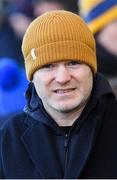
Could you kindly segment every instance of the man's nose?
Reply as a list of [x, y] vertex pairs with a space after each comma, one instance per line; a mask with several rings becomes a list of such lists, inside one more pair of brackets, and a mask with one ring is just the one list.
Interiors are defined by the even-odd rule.
[[58, 67], [55, 77], [56, 76], [55, 80], [56, 78], [56, 82], [63, 84], [69, 82], [71, 80], [71, 76], [69, 71], [66, 67], [62, 66]]

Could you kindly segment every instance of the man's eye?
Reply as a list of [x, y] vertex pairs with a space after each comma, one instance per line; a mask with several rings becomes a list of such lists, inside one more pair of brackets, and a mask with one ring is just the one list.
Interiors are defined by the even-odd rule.
[[67, 64], [70, 66], [73, 66], [81, 64], [80, 62], [76, 61], [71, 61]]
[[45, 65], [41, 68], [49, 69], [54, 67], [54, 65], [52, 64], [48, 64], [46, 65]]

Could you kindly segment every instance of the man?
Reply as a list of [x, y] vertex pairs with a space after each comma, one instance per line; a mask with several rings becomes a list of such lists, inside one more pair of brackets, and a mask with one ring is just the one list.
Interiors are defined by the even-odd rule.
[[27, 77], [30, 82], [29, 87], [26, 93], [27, 104], [23, 113], [17, 115], [11, 119], [1, 128], [0, 159], [0, 178], [20, 178], [58, 179], [97, 178], [117, 178], [117, 121], [117, 103], [114, 95], [107, 81], [103, 76], [97, 73], [96, 53], [95, 48], [95, 42], [92, 34], [83, 20], [78, 15], [65, 11], [59, 10], [46, 13], [34, 20], [30, 25], [23, 38], [22, 49], [25, 61], [26, 71]]

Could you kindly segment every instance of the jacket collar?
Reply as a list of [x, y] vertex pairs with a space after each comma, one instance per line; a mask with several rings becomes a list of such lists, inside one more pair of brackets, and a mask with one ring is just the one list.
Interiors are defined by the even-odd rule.
[[[32, 120], [32, 122], [28, 116], [27, 118], [27, 122], [31, 121], [30, 125], [23, 135], [22, 135], [21, 139], [31, 159], [37, 170], [41, 176], [41, 178], [46, 178], [44, 179], [52, 178], [56, 179], [61, 178], [68, 179], [68, 178], [72, 179], [76, 179], [79, 178], [87, 162], [93, 147], [94, 146], [97, 135], [99, 132], [101, 124], [101, 118], [105, 109], [105, 105], [101, 101], [98, 105], [98, 109], [97, 107], [96, 110], [98, 112], [93, 111], [90, 114], [84, 124], [80, 131], [80, 132], [75, 141], [74, 148], [72, 148], [72, 152], [68, 155], [72, 154], [69, 158], [69, 162], [63, 176], [63, 171], [61, 167], [61, 163], [59, 159], [58, 152], [55, 146], [54, 141], [54, 135], [47, 126], [46, 126], [42, 123]], [[96, 117], [95, 114], [99, 114]], [[37, 141], [38, 138], [38, 143]]]

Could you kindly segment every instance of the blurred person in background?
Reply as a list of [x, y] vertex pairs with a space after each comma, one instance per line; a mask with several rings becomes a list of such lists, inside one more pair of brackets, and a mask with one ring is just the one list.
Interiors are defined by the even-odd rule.
[[0, 58], [5, 57], [13, 58], [13, 59], [17, 60], [17, 62], [20, 66], [23, 63], [22, 58], [20, 44], [15, 34], [13, 29], [9, 23], [8, 21], [8, 17], [7, 12], [6, 5], [2, 4], [0, 7]]
[[36, 17], [48, 11], [54, 10], [57, 9], [55, 10], [62, 9], [63, 9], [64, 5], [64, 0], [63, 1], [59, 0], [35, 0], [34, 3], [34, 17]]
[[84, 19], [87, 23], [89, 27], [93, 33], [95, 37], [96, 41], [97, 51], [98, 71], [104, 74], [109, 80], [116, 94], [117, 94], [117, 0], [79, 0], [78, 3], [79, 8], [80, 10], [80, 14]]
[[72, 12], [76, 13], [78, 12], [77, 1], [77, 0], [72, 1], [70, 0], [33, 0], [34, 13], [34, 17], [36, 17], [48, 11], [54, 10], [65, 9], [63, 10], [68, 10]]
[[17, 37], [21, 42], [23, 37], [23, 36], [28, 26], [32, 20], [33, 16], [33, 11], [32, 0], [29, 1], [25, 0], [19, 0], [21, 1], [15, 0], [5, 0], [9, 2], [9, 4], [8, 9], [9, 7], [8, 13], [9, 17], [8, 15], [8, 20], [14, 31]]
[[25, 101], [24, 93], [27, 87], [28, 82], [26, 78], [24, 69], [19, 67], [15, 60], [10, 58], [4, 57], [5, 58], [0, 58], [0, 124], [4, 123], [5, 120], [9, 118], [16, 113], [20, 112], [23, 109], [26, 102]]
[[32, 4], [34, 0], [28, 0], [30, 1], [26, 0], [19, 0], [21, 1], [17, 0], [5, 0], [9, 5], [9, 11], [17, 11], [15, 12], [19, 11], [31, 18], [33, 17], [33, 8]]
[[24, 34], [27, 27], [31, 21], [31, 18], [27, 11], [31, 9], [28, 9], [25, 13], [25, 10], [21, 7], [26, 7], [22, 5], [23, 1], [23, 0], [19, 3], [15, 3], [18, 1], [8, 0], [2, 0], [0, 4], [0, 57], [7, 57], [12, 58], [17, 61], [18, 65], [24, 67], [24, 63], [22, 54], [21, 50], [21, 46], [22, 38]]

